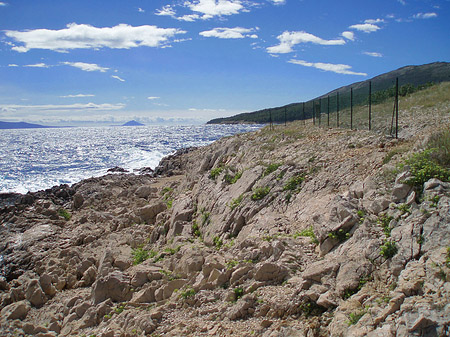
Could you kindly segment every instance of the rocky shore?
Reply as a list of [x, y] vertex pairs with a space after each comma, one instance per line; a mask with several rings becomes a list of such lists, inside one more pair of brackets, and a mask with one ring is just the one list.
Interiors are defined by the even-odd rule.
[[450, 184], [432, 178], [418, 188], [406, 183], [412, 174], [408, 165], [396, 171], [397, 164], [426, 147], [428, 137], [448, 122], [448, 106], [442, 113], [429, 115], [403, 126], [399, 141], [373, 132], [318, 128], [301, 122], [222, 139], [209, 146], [184, 151], [164, 159], [153, 174], [113, 174], [85, 180], [70, 187], [64, 185], [45, 191], [23, 195], [2, 195], [0, 211], [0, 245], [2, 278], [0, 282], [1, 336], [240, 336], [449, 336], [450, 329]]

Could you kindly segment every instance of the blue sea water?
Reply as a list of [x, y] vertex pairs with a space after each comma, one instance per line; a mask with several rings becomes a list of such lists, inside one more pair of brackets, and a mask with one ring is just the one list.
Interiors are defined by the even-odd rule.
[[103, 175], [109, 169], [117, 166], [132, 171], [144, 167], [155, 168], [163, 157], [183, 148], [206, 145], [222, 137], [258, 129], [261, 126], [251, 125], [201, 125], [197, 126], [150, 126], [128, 127], [94, 127], [72, 128], [0, 130], [0, 192], [13, 192], [24, 193], [46, 189], [56, 185], [76, 183], [86, 178]]

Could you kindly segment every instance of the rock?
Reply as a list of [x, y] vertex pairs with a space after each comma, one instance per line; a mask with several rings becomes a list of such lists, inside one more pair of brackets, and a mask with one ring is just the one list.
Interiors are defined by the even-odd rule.
[[34, 279], [29, 282], [25, 294], [26, 299], [34, 306], [37, 307], [41, 307], [47, 300], [47, 298], [41, 287], [39, 281], [36, 279]]
[[337, 306], [336, 295], [329, 291], [325, 292], [327, 293], [321, 294], [317, 300], [317, 305], [321, 306], [327, 309], [336, 307]]
[[[237, 282], [242, 278], [247, 279], [247, 278], [251, 277], [251, 273], [249, 276], [249, 272], [254, 268], [251, 266], [245, 266], [235, 270], [232, 274], [230, 280], [230, 284], [233, 285]], [[246, 277], [244, 278], [244, 276], [248, 276]]]
[[422, 314], [414, 321], [414, 322], [412, 326], [408, 329], [409, 332], [413, 332], [420, 329], [420, 330], [428, 328], [428, 327], [437, 325], [437, 322], [436, 322], [431, 319], [426, 317]]
[[187, 280], [183, 279], [177, 279], [167, 283], [163, 288], [163, 299], [167, 299], [171, 296], [175, 289], [181, 289], [187, 282]]
[[383, 197], [378, 197], [373, 201], [368, 204], [367, 209], [372, 213], [376, 215], [377, 215], [388, 208], [390, 203], [391, 202], [387, 199]]
[[165, 202], [160, 201], [144, 207], [143, 207], [138, 210], [138, 215], [141, 217], [142, 221], [146, 222], [148, 224], [154, 224], [157, 215], [167, 209], [167, 206]]
[[156, 298], [155, 297], [155, 293], [158, 288], [157, 286], [148, 286], [138, 292], [134, 293], [131, 302], [134, 303], [150, 303], [155, 302]]
[[6, 319], [13, 320], [18, 319], [22, 320], [26, 318], [27, 315], [31, 308], [30, 303], [27, 301], [18, 301], [20, 302], [13, 303], [9, 305], [8, 305], [1, 310], [1, 317], [5, 317]]
[[150, 185], [146, 185], [139, 187], [135, 192], [135, 194], [140, 198], [147, 198], [152, 194], [154, 194], [158, 192], [157, 188]]
[[84, 198], [81, 194], [77, 193], [73, 196], [73, 207], [76, 209], [78, 209], [82, 207], [84, 203]]
[[395, 184], [392, 191], [392, 201], [397, 202], [399, 202], [405, 199], [408, 195], [412, 189], [412, 188], [410, 185], [406, 184]]
[[92, 285], [95, 281], [97, 276], [97, 269], [94, 267], [96, 266], [91, 266], [84, 272], [80, 282], [82, 286], [88, 286]]
[[257, 281], [272, 281], [281, 282], [286, 277], [288, 273], [287, 269], [274, 263], [263, 263], [257, 270], [253, 278]]
[[133, 294], [130, 291], [130, 281], [128, 277], [120, 271], [114, 271], [106, 276], [97, 278], [95, 282], [92, 287], [92, 298], [95, 305], [109, 298], [113, 301], [118, 302], [122, 302], [130, 300]]
[[52, 297], [56, 294], [57, 290], [56, 289], [53, 285], [52, 282], [52, 278], [50, 275], [46, 274], [42, 274], [40, 277], [40, 285], [42, 289], [47, 296]]

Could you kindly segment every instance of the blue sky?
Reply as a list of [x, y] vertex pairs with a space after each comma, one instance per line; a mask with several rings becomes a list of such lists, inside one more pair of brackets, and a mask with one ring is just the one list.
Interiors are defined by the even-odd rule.
[[133, 0], [66, 0], [62, 1], [0, 0], [0, 120], [33, 122], [49, 125], [70, 125], [117, 124], [133, 119], [146, 123], [200, 123], [215, 118], [308, 100], [341, 86], [367, 79], [403, 66], [450, 60], [450, 0], [343, 0], [339, 1], [301, 0], [179, 0], [167, 1]]

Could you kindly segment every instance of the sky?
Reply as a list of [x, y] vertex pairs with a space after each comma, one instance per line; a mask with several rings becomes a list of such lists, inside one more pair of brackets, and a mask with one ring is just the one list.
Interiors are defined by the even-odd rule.
[[407, 65], [417, 65], [440, 61], [450, 61], [450, 0], [167, 0], [75, 0], [0, 0], [0, 121], [20, 121], [59, 126], [120, 124], [133, 119], [146, 124], [188, 124], [203, 123], [211, 119], [308, 100], [345, 85], [364, 80]]

